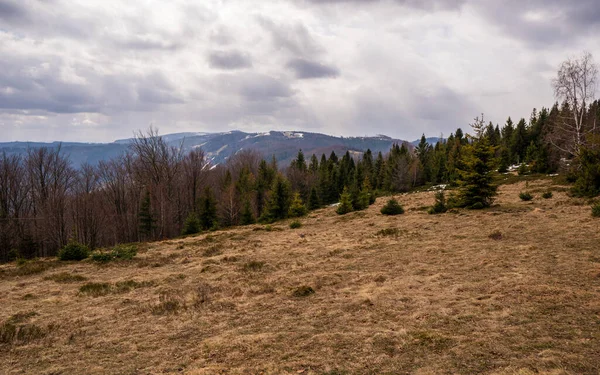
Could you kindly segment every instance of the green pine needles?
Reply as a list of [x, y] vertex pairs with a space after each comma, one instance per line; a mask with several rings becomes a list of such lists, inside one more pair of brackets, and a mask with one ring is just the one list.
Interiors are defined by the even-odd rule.
[[404, 213], [404, 209], [395, 198], [392, 198], [388, 200], [388, 202], [382, 208], [380, 212], [384, 215], [392, 215], [390, 216], [402, 214]]

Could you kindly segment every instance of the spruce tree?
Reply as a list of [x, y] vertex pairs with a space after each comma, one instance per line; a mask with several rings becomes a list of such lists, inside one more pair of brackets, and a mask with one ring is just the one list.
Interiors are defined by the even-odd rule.
[[261, 222], [265, 222], [267, 223], [286, 218], [289, 210], [291, 198], [291, 190], [289, 183], [285, 177], [278, 173], [275, 178], [267, 206], [263, 214], [260, 219]]
[[342, 215], [353, 211], [352, 203], [350, 194], [348, 191], [347, 187], [344, 187], [343, 191], [340, 197], [340, 201], [338, 206], [336, 210], [336, 213]]
[[241, 214], [240, 221], [241, 225], [248, 225], [256, 223], [256, 219], [253, 212], [250, 201], [249, 200], [245, 200], [243, 208]]
[[321, 207], [321, 205], [317, 190], [317, 189], [313, 186], [310, 192], [308, 204], [308, 208], [309, 210], [313, 210], [317, 209]]
[[492, 173], [495, 167], [494, 148], [490, 145], [486, 137], [480, 139], [476, 139], [471, 145], [465, 146], [466, 151], [463, 155], [462, 162], [462, 167], [460, 171], [459, 192], [459, 205], [466, 208], [479, 209], [488, 207], [493, 203], [493, 198], [496, 194], [497, 187], [491, 183], [493, 180]]
[[201, 229], [200, 222], [195, 212], [190, 212], [185, 220], [182, 232], [183, 235], [189, 235], [199, 233]]
[[296, 192], [289, 207], [288, 216], [293, 218], [296, 217], [301, 217], [307, 214], [307, 209], [302, 200], [299, 193]]
[[211, 229], [217, 226], [218, 223], [217, 218], [217, 212], [216, 201], [210, 187], [206, 187], [203, 194], [199, 199], [198, 205], [199, 215], [200, 224], [202, 229], [207, 230]]
[[152, 213], [150, 192], [147, 189], [140, 205], [139, 216], [139, 226], [141, 234], [146, 237], [151, 237], [153, 232], [155, 228], [155, 219]]

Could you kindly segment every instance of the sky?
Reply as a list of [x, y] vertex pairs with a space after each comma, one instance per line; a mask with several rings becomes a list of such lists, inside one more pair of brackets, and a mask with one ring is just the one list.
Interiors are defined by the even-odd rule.
[[474, 117], [484, 113], [486, 121], [502, 125], [508, 116], [529, 118], [533, 108], [550, 107], [555, 101], [550, 83], [562, 61], [588, 50], [600, 60], [600, 3], [596, 0], [282, 0], [274, 1], [252, 0], [150, 0], [128, 1], [98, 0], [0, 0], [0, 141], [56, 141], [109, 142], [130, 136], [153, 125], [161, 134], [183, 132], [297, 130], [347, 136], [386, 135], [411, 141], [421, 136], [447, 135], [459, 127], [467, 130]]

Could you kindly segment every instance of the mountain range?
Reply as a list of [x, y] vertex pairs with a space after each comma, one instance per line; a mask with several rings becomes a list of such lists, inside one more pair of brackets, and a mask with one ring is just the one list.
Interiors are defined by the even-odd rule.
[[[394, 143], [400, 144], [406, 143], [411, 147], [416, 145], [418, 141], [410, 142], [381, 135], [370, 137], [339, 137], [317, 133], [294, 131], [272, 131], [261, 133], [248, 133], [240, 131], [232, 131], [216, 133], [196, 133], [192, 132], [168, 134], [160, 136], [169, 144], [177, 147], [182, 146], [185, 152], [200, 147], [213, 165], [224, 163], [229, 157], [242, 150], [257, 150], [262, 153], [265, 158], [276, 157], [282, 167], [288, 165], [301, 148], [308, 159], [313, 153], [320, 157], [321, 154], [329, 155], [333, 150], [338, 156], [348, 151], [359, 155], [369, 149], [375, 154], [379, 152], [386, 153]], [[68, 156], [75, 167], [88, 163], [94, 165], [103, 160], [109, 160], [127, 151], [134, 138], [116, 140], [110, 143], [53, 142], [49, 143], [37, 142], [8, 142], [0, 143], [0, 151], [9, 154], [26, 154], [28, 149], [44, 147], [55, 148], [61, 147], [61, 151]], [[437, 138], [427, 138], [428, 142], [433, 144], [437, 142]]]

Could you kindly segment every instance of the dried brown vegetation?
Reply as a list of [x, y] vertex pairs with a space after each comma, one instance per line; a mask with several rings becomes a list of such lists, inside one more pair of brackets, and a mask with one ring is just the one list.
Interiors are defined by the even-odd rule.
[[[495, 207], [483, 210], [431, 215], [417, 208], [433, 204], [434, 192], [403, 195], [398, 199], [407, 210], [401, 217], [382, 216], [379, 212], [386, 199], [382, 198], [367, 210], [340, 220], [333, 208], [322, 209], [305, 218], [301, 230], [290, 230], [287, 222], [272, 224], [273, 231], [252, 230], [260, 226], [238, 228], [172, 241], [148, 243], [132, 262], [101, 265], [88, 261], [77, 264], [56, 264], [34, 273], [17, 272], [15, 264], [0, 266], [0, 363], [5, 374], [146, 374], [150, 373], [237, 374], [597, 374], [600, 370], [600, 221], [590, 216], [588, 207], [557, 189], [552, 200], [519, 201], [518, 194], [525, 184], [502, 185]], [[549, 189], [551, 180], [529, 182], [531, 188]], [[44, 280], [61, 280], [71, 273], [87, 278], [61, 283]]]

